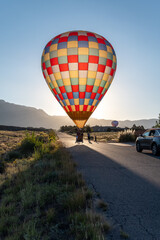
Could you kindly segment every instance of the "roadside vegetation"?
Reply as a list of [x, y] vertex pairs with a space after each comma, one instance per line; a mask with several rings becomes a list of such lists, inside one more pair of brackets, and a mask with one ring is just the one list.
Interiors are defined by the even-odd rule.
[[[12, 139], [11, 132], [3, 134], [2, 138], [8, 140], [0, 142], [1, 151], [0, 162], [0, 240], [51, 240], [49, 239], [59, 240], [73, 239], [78, 240], [103, 240], [106, 233], [110, 228], [104, 217], [94, 212], [93, 207], [93, 193], [86, 185], [81, 175], [76, 169], [76, 165], [70, 155], [58, 140], [54, 131], [42, 132], [21, 132], [12, 133], [15, 140]], [[108, 207], [104, 203], [100, 203], [99, 206], [103, 209]], [[17, 137], [13, 134], [18, 135]], [[3, 144], [5, 144], [5, 149]]]

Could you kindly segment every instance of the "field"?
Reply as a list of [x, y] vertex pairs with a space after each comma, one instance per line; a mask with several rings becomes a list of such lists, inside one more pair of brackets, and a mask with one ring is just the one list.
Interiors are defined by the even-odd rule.
[[[95, 139], [95, 135], [96, 137], [98, 142], [118, 142], [119, 133], [117, 132], [93, 132], [90, 134], [93, 138], [94, 139]], [[84, 138], [87, 139], [87, 133], [84, 133]]]
[[0, 134], [0, 212], [0, 239], [3, 240], [64, 240], [69, 239], [74, 240], [103, 240], [110, 227], [102, 213], [107, 210], [105, 202], [98, 205], [103, 206], [101, 214], [97, 214], [94, 202], [98, 198], [92, 190], [87, 187], [82, 176], [76, 169], [76, 165], [69, 154], [59, 141], [54, 131], [44, 132], [33, 132], [19, 131], [15, 132], [9, 131], [1, 131]]

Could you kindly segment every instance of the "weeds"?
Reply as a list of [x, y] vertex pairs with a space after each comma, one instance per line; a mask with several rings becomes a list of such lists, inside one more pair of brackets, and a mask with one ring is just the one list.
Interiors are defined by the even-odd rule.
[[87, 211], [93, 194], [86, 186], [81, 174], [76, 171], [76, 165], [72, 160], [70, 155], [56, 139], [55, 133], [51, 131], [47, 134], [42, 132], [38, 135], [26, 133], [25, 137], [20, 144], [5, 155], [2, 159], [6, 163], [6, 168], [1, 176], [1, 182], [0, 191], [1, 195], [0, 204], [0, 239], [4, 240], [29, 240], [33, 239], [38, 240], [64, 239], [103, 240], [105, 232], [109, 230], [109, 225], [102, 217], [92, 212]]
[[134, 142], [135, 140], [135, 136], [134, 131], [130, 130], [125, 130], [127, 131], [121, 132], [119, 134], [119, 139], [118, 137], [119, 141], [120, 142]]

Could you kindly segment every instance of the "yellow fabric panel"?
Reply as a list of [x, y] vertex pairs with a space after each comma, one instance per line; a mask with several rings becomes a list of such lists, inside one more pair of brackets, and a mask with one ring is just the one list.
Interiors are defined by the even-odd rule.
[[107, 58], [107, 52], [103, 50], [99, 50], [99, 57], [102, 57]]
[[106, 82], [105, 88], [107, 89], [110, 83], [108, 82]]
[[50, 90], [52, 91], [52, 90], [51, 86], [47, 83]]
[[52, 44], [50, 47], [50, 52], [57, 50], [57, 48], [58, 44]]
[[51, 81], [50, 77], [48, 76], [46, 76], [46, 79], [47, 83], [50, 83]]
[[113, 55], [113, 62], [117, 63], [116, 62], [116, 57], [117, 56]]
[[63, 79], [63, 82], [64, 86], [70, 86], [71, 84], [70, 79]]
[[87, 107], [87, 111], [90, 111], [91, 106], [90, 105]]
[[72, 111], [76, 111], [76, 110], [74, 105], [71, 105]]
[[95, 98], [92, 105], [95, 106], [95, 105], [97, 101]]
[[91, 99], [85, 99], [84, 104], [84, 105], [88, 105], [90, 100]]
[[99, 86], [101, 82], [101, 80], [100, 79], [96, 79], [94, 83], [94, 86]]
[[94, 109], [93, 107], [92, 111], [93, 113], [96, 108], [96, 106], [94, 106]]
[[79, 110], [82, 111], [83, 111], [83, 105], [79, 105]]
[[44, 55], [44, 61], [50, 60], [50, 56], [49, 53], [48, 53]]
[[89, 42], [89, 48], [94, 48], [98, 49], [99, 48], [98, 43], [94, 42]]
[[65, 49], [61, 49], [57, 50], [58, 54], [58, 57], [63, 56], [67, 56], [67, 49], [63, 48]]
[[65, 99], [65, 101], [68, 107], [70, 104], [70, 103], [68, 99]]
[[88, 78], [96, 78], [96, 76], [97, 72], [93, 71], [88, 71]]
[[68, 41], [67, 44], [67, 48], [78, 48], [78, 41]]
[[78, 55], [88, 55], [89, 53], [89, 49], [87, 48], [78, 48]]
[[69, 108], [66, 106], [65, 106], [67, 110], [67, 112], [69, 112]]
[[109, 74], [105, 73], [104, 74], [102, 80], [103, 80], [107, 81], [109, 77]]
[[58, 87], [57, 83], [58, 82], [54, 81], [52, 83], [55, 88]]
[[45, 54], [45, 50], [44, 48], [42, 55], [43, 57]]
[[61, 75], [60, 72], [56, 72], [58, 73], [54, 73], [54, 76], [56, 80], [57, 80], [61, 79]]
[[109, 46], [107, 46], [107, 51], [111, 53], [113, 53], [112, 48]]
[[62, 104], [63, 107], [65, 105], [63, 103], [60, 99], [60, 103]]
[[86, 85], [87, 81], [87, 78], [79, 78], [79, 85]]
[[74, 99], [74, 101], [75, 105], [79, 105], [79, 99]]
[[77, 70], [76, 71], [72, 71], [68, 72], [70, 73], [70, 78], [78, 78], [78, 71]]

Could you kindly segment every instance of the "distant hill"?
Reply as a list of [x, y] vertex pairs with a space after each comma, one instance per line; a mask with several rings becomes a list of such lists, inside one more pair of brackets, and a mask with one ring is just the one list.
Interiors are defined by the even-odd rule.
[[[63, 125], [74, 125], [74, 124], [71, 119], [67, 116], [51, 116], [44, 112], [43, 110], [16, 104], [5, 102], [4, 100], [0, 100], [0, 125], [14, 126], [25, 127], [40, 127], [58, 129]], [[149, 128], [155, 125], [157, 119], [143, 119], [141, 120], [136, 120], [132, 121], [128, 120], [123, 121], [119, 121], [119, 126], [122, 127], [132, 127], [135, 123], [137, 126], [142, 125], [146, 128]], [[110, 126], [112, 120], [98, 119], [92, 118], [86, 123], [91, 125], [92, 126], [98, 125], [103, 126]]]

